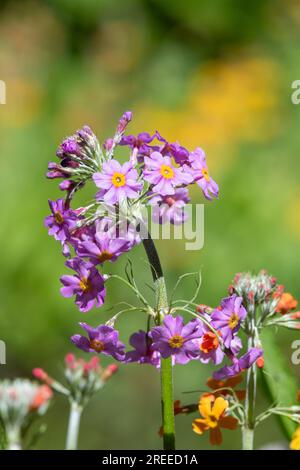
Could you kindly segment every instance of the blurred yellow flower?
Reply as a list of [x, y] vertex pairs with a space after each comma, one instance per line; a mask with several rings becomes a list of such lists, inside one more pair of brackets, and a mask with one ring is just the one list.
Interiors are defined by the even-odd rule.
[[279, 103], [278, 98], [278, 91], [280, 71], [275, 63], [269, 58], [245, 58], [210, 62], [200, 67], [191, 78], [188, 94], [185, 104], [182, 108], [172, 111], [159, 107], [155, 102], [155, 107], [145, 102], [142, 106], [140, 112], [140, 118], [151, 131], [151, 122], [156, 122], [156, 126], [162, 130], [162, 134], [169, 140], [177, 140], [185, 142], [188, 147], [201, 146], [214, 155], [219, 154], [221, 164], [224, 160], [224, 152], [241, 141], [249, 139], [257, 141], [263, 141], [273, 136], [278, 131], [275, 111]]
[[293, 450], [300, 450], [300, 427], [298, 427], [293, 436], [290, 445], [290, 449]]
[[13, 127], [15, 128], [25, 126], [29, 124], [39, 116], [42, 110], [43, 105], [44, 93], [40, 83], [28, 78], [14, 78], [6, 81], [6, 102], [5, 106], [2, 106], [0, 111], [0, 124], [4, 127]]

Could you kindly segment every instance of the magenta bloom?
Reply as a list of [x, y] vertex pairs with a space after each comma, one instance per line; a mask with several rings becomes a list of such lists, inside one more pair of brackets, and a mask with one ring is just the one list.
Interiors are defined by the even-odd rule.
[[141, 151], [144, 146], [147, 148], [147, 144], [151, 143], [154, 137], [155, 136], [151, 136], [148, 132], [144, 132], [137, 135], [138, 136], [130, 135], [123, 136], [120, 142], [120, 145], [127, 146], [128, 146], [133, 149], [136, 148], [141, 149]]
[[235, 335], [239, 329], [241, 323], [245, 318], [247, 314], [246, 309], [242, 305], [243, 298], [235, 295], [230, 296], [222, 300], [221, 307], [214, 310], [211, 315], [212, 326], [221, 333], [223, 341], [225, 346], [230, 349], [231, 343]]
[[73, 154], [77, 156], [80, 156], [81, 152], [81, 148], [75, 136], [71, 136], [64, 140], [61, 145], [57, 152], [57, 155], [60, 156], [63, 154]]
[[109, 232], [105, 232], [96, 232], [93, 238], [85, 238], [83, 242], [78, 243], [76, 250], [77, 254], [82, 257], [86, 257], [95, 264], [101, 264], [107, 261], [114, 261], [123, 253], [129, 250], [132, 245], [130, 244], [128, 240], [121, 238], [112, 238]]
[[112, 159], [110, 161], [103, 163], [102, 172], [93, 174], [93, 179], [97, 187], [101, 189], [101, 194], [105, 202], [109, 204], [114, 204], [118, 203], [123, 199], [128, 198], [133, 199], [139, 196], [139, 192], [144, 185], [136, 180], [138, 180], [138, 174], [136, 170], [132, 168], [131, 162], [127, 162], [122, 165], [116, 160]]
[[139, 332], [135, 333], [131, 336], [129, 341], [131, 346], [135, 349], [126, 353], [125, 362], [129, 363], [133, 362], [137, 362], [141, 364], [149, 364], [153, 365], [158, 368], [160, 367], [160, 353], [152, 349], [152, 340], [150, 336], [145, 331], [140, 330]]
[[96, 303], [97, 308], [103, 305], [106, 293], [106, 290], [104, 286], [104, 278], [98, 271], [93, 264], [80, 259], [81, 258], [74, 258], [67, 261], [65, 265], [76, 271], [76, 275], [63, 275], [60, 279], [63, 285], [61, 292], [64, 297], [70, 297], [74, 295], [76, 296], [75, 302], [81, 312], [88, 312]]
[[190, 173], [184, 173], [182, 169], [173, 165], [170, 156], [163, 156], [160, 152], [154, 151], [149, 158], [148, 156], [144, 158], [145, 166], [143, 173], [146, 181], [147, 181], [153, 185], [152, 192], [163, 196], [170, 195], [174, 195], [176, 186], [186, 185], [192, 182], [193, 178]]
[[81, 335], [77, 334], [71, 337], [71, 341], [80, 349], [86, 352], [93, 352], [101, 353], [105, 355], [110, 355], [121, 362], [125, 356], [125, 346], [119, 339], [119, 335], [118, 331], [111, 327], [102, 324], [95, 328], [85, 323], [78, 323], [87, 333], [88, 337]]
[[231, 366], [225, 366], [213, 374], [213, 379], [220, 380], [225, 378], [232, 377], [238, 374], [244, 370], [249, 368], [256, 362], [258, 358], [262, 357], [263, 353], [263, 350], [258, 348], [250, 348], [244, 355], [239, 358], [233, 357]]
[[206, 199], [210, 200], [214, 197], [218, 197], [219, 189], [217, 183], [210, 177], [207, 166], [206, 161], [206, 157], [204, 152], [201, 148], [197, 147], [194, 152], [190, 153], [189, 161], [190, 169], [189, 169], [188, 165], [184, 165], [186, 171], [190, 171], [192, 176], [194, 180], [201, 188]]
[[200, 336], [201, 334], [201, 327], [200, 322], [196, 319], [189, 322], [188, 324], [184, 325], [183, 320], [181, 316], [174, 317], [171, 315], [166, 315], [163, 321], [163, 325], [155, 327], [152, 329], [150, 334], [153, 341], [152, 349], [160, 353], [163, 358], [166, 358], [171, 356], [175, 357], [175, 361], [181, 364], [185, 364], [195, 356], [195, 346], [192, 340]]
[[[66, 138], [63, 141], [57, 150], [56, 155], [64, 161], [64, 159], [68, 158], [72, 159], [72, 156], [80, 157], [82, 159], [86, 158], [86, 155], [95, 149], [95, 144], [96, 138], [89, 126], [85, 125], [81, 129], [77, 130], [75, 134]], [[73, 162], [73, 167], [78, 166], [79, 162]]]
[[170, 196], [155, 195], [149, 200], [149, 204], [153, 206], [153, 212], [152, 217], [154, 222], [162, 224], [166, 222], [169, 222], [175, 225], [183, 224], [187, 219], [187, 215], [184, 209], [186, 203], [190, 201], [187, 188], [177, 188], [174, 194]]
[[64, 199], [58, 199], [57, 201], [53, 201], [49, 200], [49, 204], [52, 214], [45, 218], [45, 226], [49, 228], [48, 233], [49, 235], [54, 236], [55, 239], [61, 241], [62, 245], [69, 239], [70, 235], [70, 231], [75, 228], [77, 223], [78, 219], [76, 212], [70, 209], [65, 207], [65, 203]]
[[162, 155], [168, 155], [173, 157], [176, 162], [177, 163], [181, 165], [187, 162], [188, 162], [189, 156], [189, 151], [178, 143], [169, 143], [166, 139], [162, 137], [158, 131], [156, 131], [155, 136], [156, 137], [158, 141], [162, 142], [164, 144], [159, 150]]

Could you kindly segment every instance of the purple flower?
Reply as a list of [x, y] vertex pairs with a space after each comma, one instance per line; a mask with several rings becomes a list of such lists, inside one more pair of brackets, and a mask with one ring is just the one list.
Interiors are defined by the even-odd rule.
[[64, 287], [61, 288], [61, 292], [64, 297], [70, 297], [74, 295], [76, 296], [75, 302], [81, 312], [88, 312], [96, 303], [97, 308], [103, 305], [106, 293], [106, 290], [104, 286], [104, 278], [98, 271], [93, 264], [80, 259], [81, 258], [74, 258], [67, 261], [66, 265], [78, 273], [74, 275], [63, 275], [60, 279]]
[[186, 185], [191, 183], [193, 179], [190, 173], [184, 173], [182, 169], [174, 166], [169, 156], [164, 156], [159, 152], [154, 151], [150, 157], [144, 157], [145, 166], [144, 173], [145, 180], [153, 185], [152, 191], [163, 196], [168, 195], [175, 195], [175, 186]]
[[74, 188], [76, 184], [71, 180], [63, 180], [59, 185], [60, 190], [65, 191], [70, 191]]
[[160, 353], [152, 349], [152, 340], [149, 335], [149, 334], [141, 330], [139, 332], [135, 333], [131, 336], [129, 341], [131, 346], [135, 349], [126, 353], [125, 362], [129, 363], [133, 362], [137, 362], [143, 364], [149, 364], [153, 365], [158, 368], [160, 367]]
[[123, 136], [120, 142], [120, 145], [124, 146], [128, 146], [133, 149], [136, 148], [140, 149], [147, 144], [151, 143], [154, 137], [155, 136], [151, 136], [148, 132], [144, 132], [137, 135], [138, 136], [130, 135]]
[[[57, 150], [56, 155], [62, 159], [69, 158], [72, 160], [73, 156], [82, 158], [80, 159], [85, 159], [88, 154], [95, 150], [97, 141], [96, 137], [92, 131], [89, 126], [85, 125], [81, 129], [77, 130], [75, 134], [66, 138], [60, 145]], [[72, 166], [77, 166], [80, 164], [74, 161]]]
[[60, 241], [63, 245], [69, 239], [70, 235], [70, 231], [74, 229], [76, 226], [78, 219], [77, 213], [70, 209], [65, 207], [65, 203], [64, 199], [58, 199], [57, 201], [53, 201], [49, 200], [49, 204], [52, 214], [52, 215], [45, 217], [45, 226], [49, 228], [48, 233], [50, 236], [54, 236], [55, 239]]
[[79, 157], [81, 153], [81, 149], [79, 144], [75, 136], [71, 136], [73, 137], [69, 137], [63, 141], [58, 151], [58, 156], [60, 156], [62, 151], [63, 154], [73, 154]]
[[132, 153], [130, 157], [130, 161], [134, 167], [138, 162], [143, 164], [143, 160], [146, 155], [150, 155], [151, 151], [153, 147], [149, 145], [154, 138], [155, 137], [146, 132], [141, 133], [137, 136], [131, 135], [123, 136], [119, 145], [128, 146], [132, 149]]
[[93, 238], [86, 238], [85, 240], [77, 244], [76, 250], [77, 254], [82, 257], [86, 257], [95, 264], [101, 264], [107, 261], [114, 261], [123, 253], [129, 250], [131, 246], [128, 240], [121, 238], [112, 238], [109, 232], [96, 232]]
[[131, 162], [127, 162], [122, 165], [116, 160], [113, 159], [104, 163], [103, 162], [102, 173], [96, 173], [92, 176], [97, 187], [101, 188], [104, 201], [109, 204], [113, 204], [118, 203], [125, 198], [129, 198], [132, 199], [138, 197], [138, 193], [142, 188], [143, 184], [137, 181], [138, 179], [138, 174], [136, 170], [132, 168]]
[[174, 317], [171, 315], [165, 315], [162, 326], [155, 327], [152, 329], [150, 334], [153, 341], [152, 349], [160, 353], [163, 358], [166, 358], [170, 356], [174, 356], [177, 363], [184, 364], [194, 357], [195, 353], [195, 346], [192, 340], [200, 336], [201, 334], [201, 327], [200, 322], [196, 319], [189, 322], [188, 324], [184, 325], [183, 320], [181, 316]]
[[[76, 185], [78, 190], [85, 182], [85, 180], [89, 178], [95, 170], [95, 165], [93, 161], [99, 145], [97, 138], [88, 126], [84, 126], [73, 135], [64, 139], [56, 152], [56, 156], [60, 159], [60, 163], [51, 162], [49, 163], [47, 177], [51, 179], [60, 178], [72, 178], [75, 176], [81, 177], [81, 181]], [[84, 167], [85, 173], [84, 179], [81, 172], [77, 174], [77, 170], [80, 170], [80, 167]], [[65, 190], [66, 189], [63, 184], [61, 189]], [[75, 185], [72, 181], [71, 183]]]
[[125, 345], [119, 341], [119, 332], [113, 328], [106, 325], [99, 325], [98, 327], [94, 328], [89, 325], [85, 323], [78, 323], [88, 334], [88, 338], [85, 336], [77, 334], [71, 337], [71, 341], [80, 349], [86, 352], [94, 352], [101, 353], [105, 355], [110, 355], [121, 362], [124, 359], [125, 355]]
[[64, 166], [55, 162], [49, 162], [48, 166], [48, 170], [50, 170], [46, 173], [46, 177], [49, 179], [64, 178], [69, 178], [71, 175], [70, 169], [71, 167], [71, 161], [69, 167], [67, 164]]
[[239, 358], [233, 357], [231, 366], [225, 366], [218, 371], [214, 372], [213, 377], [216, 380], [220, 380], [225, 378], [232, 377], [238, 374], [244, 370], [250, 368], [257, 360], [259, 358], [263, 355], [263, 350], [258, 348], [250, 348], [244, 355]]
[[155, 136], [157, 140], [164, 143], [165, 144], [161, 147], [160, 152], [162, 155], [169, 155], [173, 157], [176, 162], [177, 163], [181, 165], [187, 162], [188, 162], [189, 156], [189, 151], [178, 143], [169, 143], [166, 139], [162, 137], [158, 131], [156, 131]]
[[214, 310], [211, 315], [211, 319], [213, 327], [221, 333], [223, 341], [225, 346], [230, 349], [230, 346], [235, 334], [236, 334], [240, 327], [241, 322], [245, 319], [247, 313], [246, 309], [242, 305], [243, 298], [235, 295], [230, 296], [222, 300], [221, 307]]
[[168, 221], [173, 224], [176, 225], [184, 223], [187, 219], [187, 215], [184, 209], [186, 203], [190, 201], [187, 188], [177, 188], [174, 194], [167, 196], [155, 195], [149, 200], [149, 204], [153, 206], [153, 220], [154, 222], [162, 224]]
[[210, 200], [214, 197], [218, 197], [219, 189], [217, 183], [210, 177], [207, 166], [206, 161], [206, 157], [204, 152], [201, 148], [197, 147], [194, 152], [190, 153], [189, 161], [190, 169], [188, 165], [184, 165], [185, 171], [190, 171], [192, 176], [194, 180], [201, 188], [206, 199]]

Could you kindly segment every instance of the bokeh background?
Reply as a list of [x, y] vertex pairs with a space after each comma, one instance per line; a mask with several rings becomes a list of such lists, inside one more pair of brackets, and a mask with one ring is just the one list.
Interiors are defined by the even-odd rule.
[[[79, 313], [71, 300], [63, 299], [59, 292], [59, 277], [65, 270], [59, 247], [47, 234], [42, 222], [48, 212], [47, 199], [59, 197], [57, 185], [44, 177], [48, 160], [52, 160], [59, 142], [84, 124], [89, 124], [101, 140], [111, 135], [122, 112], [130, 108], [135, 115], [130, 132], [159, 130], [168, 140], [178, 140], [189, 149], [199, 145], [206, 150], [211, 173], [220, 185], [220, 199], [205, 205], [205, 248], [199, 252], [185, 251], [183, 240], [157, 243], [171, 289], [181, 273], [202, 269], [202, 281], [199, 302], [217, 306], [235, 272], [267, 268], [299, 299], [300, 198], [299, 179], [299, 145], [300, 107], [291, 104], [291, 82], [299, 78], [300, 6], [298, 0], [256, 0], [246, 3], [241, 0], [163, 0], [92, 0], [0, 1], [0, 79], [6, 81], [8, 104], [0, 106], [1, 226], [0, 338], [7, 343], [7, 365], [0, 367], [1, 377], [30, 376], [33, 367], [40, 366], [58, 378], [62, 378], [62, 361], [66, 352], [74, 350], [68, 338], [80, 329], [76, 323], [83, 320], [95, 325], [108, 319], [110, 314], [107, 308], [84, 315]], [[160, 448], [161, 444], [157, 431], [160, 425], [159, 376], [150, 366], [120, 366], [119, 372], [89, 406], [83, 418], [79, 447], [90, 449]], [[63, 449], [68, 413], [67, 402], [58, 397], [45, 418], [49, 429], [37, 445], [41, 448]], [[196, 401], [198, 394], [183, 395], [184, 391], [202, 389], [212, 370], [196, 362], [184, 367], [176, 366], [176, 397], [186, 403]], [[178, 416], [177, 423], [179, 448], [209, 448], [208, 438], [194, 435], [191, 429], [192, 416]], [[270, 420], [257, 429], [256, 447], [276, 441], [287, 442], [277, 421]], [[275, 337], [280, 351], [300, 383], [300, 368], [290, 364], [291, 343], [299, 334], [281, 332]], [[145, 323], [144, 316], [131, 314], [119, 322], [123, 340]], [[141, 246], [132, 253], [135, 272], [141, 287], [150, 279], [142, 260], [145, 256]], [[110, 283], [107, 306], [124, 299], [134, 300], [124, 287]], [[224, 432], [224, 448], [240, 448], [240, 433]], [[178, 292], [178, 297], [189, 297], [195, 285], [187, 281]], [[261, 386], [258, 403], [259, 410], [267, 403]], [[194, 191], [194, 202], [203, 202], [199, 191]], [[121, 274], [124, 264], [121, 260], [116, 268]]]

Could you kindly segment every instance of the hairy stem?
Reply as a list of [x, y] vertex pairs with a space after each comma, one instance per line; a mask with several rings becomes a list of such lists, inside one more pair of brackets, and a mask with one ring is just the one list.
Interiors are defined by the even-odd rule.
[[[163, 440], [164, 450], [175, 450], [175, 430], [173, 388], [173, 378], [172, 357], [165, 359], [161, 359], [161, 399], [162, 413], [163, 435]], [[161, 323], [165, 312], [168, 311], [168, 301], [165, 281], [159, 257], [153, 241], [148, 233], [148, 238], [143, 239], [143, 244], [150, 264], [154, 285], [156, 297], [156, 306], [158, 314], [157, 323]]]
[[77, 448], [79, 430], [81, 414], [82, 412], [82, 407], [75, 402], [73, 401], [72, 400], [71, 405], [69, 419], [67, 436], [66, 445], [66, 450], [76, 450]]

